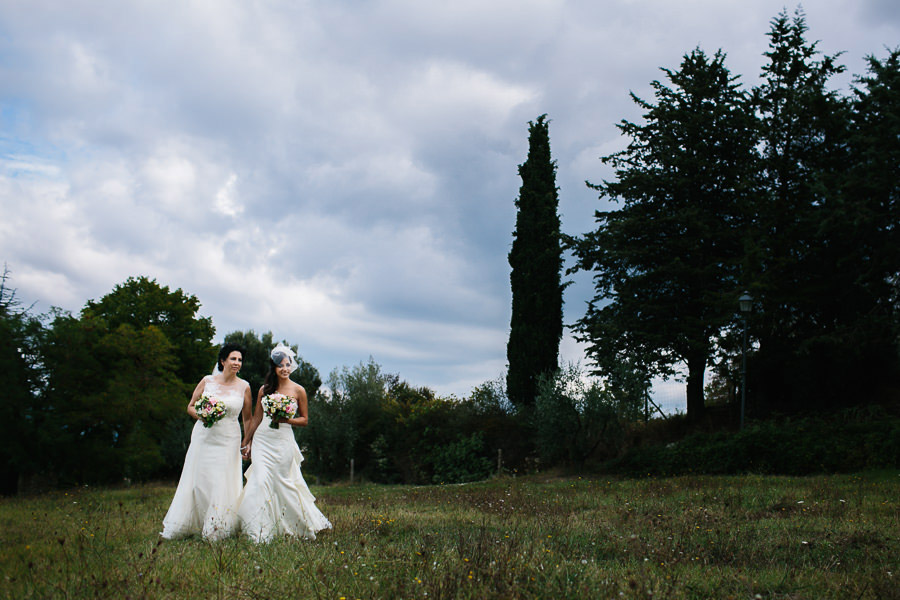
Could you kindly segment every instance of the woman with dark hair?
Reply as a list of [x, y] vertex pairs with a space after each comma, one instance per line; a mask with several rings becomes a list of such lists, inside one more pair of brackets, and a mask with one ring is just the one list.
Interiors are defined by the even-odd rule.
[[241, 445], [249, 447], [249, 434], [242, 442], [238, 416], [242, 417], [246, 430], [251, 417], [252, 399], [249, 384], [237, 376], [242, 364], [244, 351], [239, 345], [230, 343], [220, 349], [215, 369], [198, 383], [187, 406], [187, 412], [195, 421], [180, 480], [170, 507], [163, 521], [162, 538], [171, 539], [197, 534], [211, 540], [221, 539], [232, 534], [237, 524], [237, 510], [242, 487]]
[[[260, 390], [250, 429], [252, 448], [244, 448], [245, 457], [252, 458], [252, 463], [245, 473], [247, 480], [238, 512], [241, 530], [256, 543], [267, 542], [276, 536], [289, 535], [313, 539], [318, 531], [331, 527], [331, 524], [315, 505], [315, 500], [302, 476], [300, 468], [303, 458], [293, 434], [293, 427], [305, 427], [308, 423], [307, 397], [304, 388], [290, 379], [290, 375], [298, 367], [294, 352], [280, 343], [270, 354], [270, 369]], [[271, 402], [274, 397], [296, 408], [291, 416], [272, 416]]]

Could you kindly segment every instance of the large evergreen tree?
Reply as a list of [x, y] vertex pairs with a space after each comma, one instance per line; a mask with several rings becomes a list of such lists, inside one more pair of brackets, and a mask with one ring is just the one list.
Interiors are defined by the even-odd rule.
[[37, 471], [43, 460], [40, 438], [41, 433], [35, 421], [37, 410], [41, 403], [42, 374], [39, 363], [39, 350], [43, 332], [43, 327], [39, 317], [32, 315], [28, 307], [22, 307], [16, 296], [16, 290], [10, 286], [9, 270], [5, 266], [0, 277], [0, 381], [4, 382], [0, 396], [0, 439], [4, 440], [0, 448], [0, 494], [15, 493], [19, 488], [20, 480]]
[[829, 260], [833, 290], [825, 296], [832, 308], [830, 326], [824, 332], [830, 354], [840, 361], [823, 383], [832, 394], [840, 394], [833, 400], [842, 405], [857, 403], [880, 395], [880, 391], [894, 385], [900, 366], [900, 241], [900, 49], [894, 49], [884, 60], [868, 57], [868, 74], [857, 78], [851, 105], [849, 148], [850, 160], [843, 174], [843, 185], [835, 196], [823, 228], [828, 234], [834, 260]]
[[891, 336], [896, 345], [900, 315], [900, 209], [900, 49], [893, 49], [883, 61], [871, 55], [867, 58], [869, 73], [858, 78], [852, 105], [851, 149], [853, 164], [846, 184], [846, 215], [857, 228], [856, 249], [860, 254], [861, 269], [859, 280], [868, 293], [869, 306], [861, 309], [881, 321], [881, 331]]
[[549, 134], [549, 122], [544, 114], [534, 122], [529, 122], [529, 149], [526, 161], [518, 167], [522, 182], [516, 204], [518, 210], [513, 243], [508, 258], [511, 269], [512, 310], [510, 334], [507, 349], [508, 368], [507, 389], [509, 399], [519, 407], [534, 405], [539, 378], [558, 369], [558, 353], [562, 330], [563, 285], [561, 281], [562, 257], [558, 209], [558, 190], [555, 179], [556, 165], [551, 156]]
[[843, 71], [835, 56], [821, 56], [816, 44], [806, 41], [807, 25], [800, 9], [791, 18], [785, 10], [771, 22], [768, 62], [762, 67], [762, 84], [753, 91], [760, 124], [762, 156], [760, 193], [755, 196], [753, 225], [746, 230], [748, 276], [757, 305], [750, 328], [760, 346], [751, 368], [756, 398], [769, 409], [784, 410], [803, 403], [803, 397], [820, 406], [835, 382], [826, 383], [822, 373], [837, 374], [842, 368], [832, 343], [849, 296], [853, 295], [854, 266], [846, 260], [845, 250], [855, 243], [843, 220], [834, 218], [842, 212], [840, 192], [847, 168], [852, 162], [847, 143], [848, 121], [847, 102], [828, 86], [832, 77]]
[[643, 371], [644, 377], [672, 375], [678, 365], [687, 365], [687, 416], [697, 418], [704, 410], [703, 380], [716, 335], [733, 323], [736, 300], [741, 290], [742, 229], [746, 221], [744, 207], [754, 188], [756, 132], [749, 99], [724, 64], [724, 54], [718, 52], [711, 58], [698, 48], [685, 56], [678, 71], [663, 69], [672, 87], [653, 81], [656, 105], [632, 95], [633, 100], [645, 111], [643, 125], [624, 121], [618, 127], [630, 140], [627, 149], [602, 159], [615, 168], [616, 180], [593, 186], [603, 197], [622, 204], [620, 209], [596, 212], [598, 230], [567, 241], [577, 257], [576, 270], [593, 271], [596, 294], [575, 327], [599, 373], [608, 376], [624, 365]]

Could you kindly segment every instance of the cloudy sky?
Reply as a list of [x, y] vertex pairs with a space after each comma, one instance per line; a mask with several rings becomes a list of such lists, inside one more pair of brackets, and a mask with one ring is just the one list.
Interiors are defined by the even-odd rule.
[[[20, 298], [41, 313], [54, 305], [74, 312], [131, 276], [144, 275], [197, 296], [217, 328], [217, 339], [234, 330], [268, 331], [299, 345], [303, 356], [323, 373], [373, 357], [388, 371], [443, 394], [467, 395], [473, 386], [503, 375], [510, 310], [508, 253], [514, 226], [519, 165], [527, 154], [527, 122], [548, 113], [564, 231], [587, 232], [600, 202], [584, 182], [610, 176], [598, 158], [623, 147], [614, 123], [640, 117], [627, 93], [651, 98], [649, 83], [694, 48], [727, 52], [727, 65], [747, 86], [757, 82], [771, 19], [787, 5], [781, 0], [452, 0], [0, 0], [0, 261], [7, 263]], [[864, 72], [864, 56], [900, 45], [900, 4], [894, 0], [811, 0], [803, 4], [812, 39], [829, 55], [841, 51], [849, 75], [834, 84], [848, 90], [850, 75]], [[589, 278], [579, 277], [566, 293], [566, 322], [578, 319], [592, 293]], [[564, 360], [583, 360], [582, 349], [567, 335], [561, 346]], [[671, 406], [681, 401], [681, 391], [659, 385], [657, 398]]]

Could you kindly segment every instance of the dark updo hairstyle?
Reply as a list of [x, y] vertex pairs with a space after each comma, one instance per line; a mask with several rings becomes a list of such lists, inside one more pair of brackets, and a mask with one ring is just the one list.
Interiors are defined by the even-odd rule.
[[242, 359], [245, 352], [244, 348], [240, 345], [235, 343], [225, 343], [218, 352], [217, 369], [220, 373], [224, 371], [224, 361], [227, 359], [231, 352], [237, 351], [241, 353]]

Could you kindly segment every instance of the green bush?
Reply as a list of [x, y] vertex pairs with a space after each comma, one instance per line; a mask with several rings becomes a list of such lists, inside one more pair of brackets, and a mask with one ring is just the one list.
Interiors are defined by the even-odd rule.
[[850, 472], [868, 469], [900, 467], [900, 419], [878, 412], [861, 414], [857, 411], [843, 411], [832, 415], [756, 422], [737, 432], [696, 433], [676, 442], [632, 448], [623, 457], [604, 463], [602, 470], [630, 475], [672, 475], [692, 473], [725, 474], [755, 473], [766, 474], [801, 475], [819, 473]]
[[374, 468], [372, 446], [378, 437], [383, 434], [386, 425], [383, 405], [389, 383], [396, 377], [382, 372], [380, 366], [370, 357], [368, 361], [349, 368], [336, 369], [329, 375], [327, 384], [309, 403], [309, 427], [295, 429], [295, 434], [305, 458], [304, 470], [326, 479], [349, 478], [351, 459], [357, 474], [365, 475]]
[[623, 440], [623, 430], [615, 408], [615, 400], [609, 392], [596, 381], [588, 383], [577, 365], [570, 365], [541, 380], [533, 419], [538, 451], [543, 461], [550, 464], [566, 463], [580, 467], [590, 457], [600, 454], [608, 456], [617, 454]]
[[328, 479], [343, 477], [348, 475], [356, 437], [356, 428], [345, 397], [320, 390], [316, 395], [315, 400], [310, 402], [308, 407], [309, 423], [308, 427], [294, 428], [294, 433], [304, 457], [303, 470]]
[[434, 446], [426, 461], [432, 465], [432, 483], [461, 483], [485, 479], [490, 475], [491, 463], [484, 455], [484, 435], [480, 432], [476, 432], [468, 436], [459, 436], [456, 441], [446, 445]]
[[521, 451], [522, 428], [514, 425], [515, 419], [505, 395], [492, 383], [476, 388], [471, 398], [463, 399], [438, 397], [429, 388], [412, 386], [395, 375], [383, 373], [380, 366], [370, 358], [368, 362], [331, 373], [327, 386], [310, 405], [310, 425], [296, 433], [306, 459], [304, 471], [326, 479], [348, 478], [352, 459], [358, 479], [384, 483], [453, 483], [483, 479], [490, 474], [492, 462], [498, 448], [504, 449], [504, 456], [514, 459], [523, 452], [507, 452], [508, 447]]

